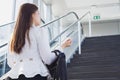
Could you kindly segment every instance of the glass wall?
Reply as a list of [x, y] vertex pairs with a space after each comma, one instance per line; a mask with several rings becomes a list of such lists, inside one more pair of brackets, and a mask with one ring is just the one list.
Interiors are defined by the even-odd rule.
[[[0, 15], [0, 25], [2, 25], [10, 22], [13, 21], [13, 14], [14, 8], [13, 10], [14, 0], [2, 0], [0, 3], [0, 12], [1, 10]], [[11, 27], [0, 27], [0, 45], [2, 45], [5, 41], [6, 43], [6, 39], [8, 35], [10, 32]], [[5, 30], [6, 30], [6, 31], [5, 32]]]
[[14, 23], [13, 23], [16, 19], [20, 5], [27, 2], [32, 2], [32, 0], [4, 0], [0, 2], [0, 12], [1, 10], [0, 15], [0, 46], [8, 42], [10, 36], [14, 26]]
[[1, 10], [0, 15], [0, 25], [7, 23], [12, 21], [13, 17], [12, 13], [13, 15], [13, 8], [14, 0], [2, 0], [0, 3], [0, 12]]
[[46, 4], [41, 0], [39, 0], [38, 5], [41, 17], [46, 23], [52, 20], [52, 14], [51, 5], [47, 4]]
[[25, 3], [32, 3], [34, 1], [30, 0], [14, 0], [16, 1], [15, 4], [15, 8], [14, 6], [15, 10], [15, 20], [16, 20], [20, 6]]
[[[42, 1], [44, 0], [33, 0], [35, 1], [31, 0], [3, 0], [0, 4], [0, 11], [1, 9], [0, 18], [0, 25], [2, 25], [7, 24], [9, 25], [6, 25], [1, 27], [0, 28], [0, 44], [4, 42], [5, 40], [5, 42], [8, 41], [11, 31], [12, 32], [14, 25], [14, 23], [11, 23], [10, 22], [16, 21], [19, 9], [22, 4], [27, 3], [32, 3], [36, 4], [39, 8], [40, 13], [41, 17], [44, 21], [46, 23], [52, 20], [52, 16], [53, 16], [52, 14], [51, 5], [46, 4]], [[49, 33], [51, 31], [52, 33], [52, 30], [53, 24], [51, 28], [50, 27], [50, 26], [47, 27], [51, 29], [50, 31], [49, 29]], [[11, 24], [9, 24], [7, 23], [10, 23]], [[57, 30], [56, 32], [58, 32]], [[52, 34], [51, 32], [50, 34]]]

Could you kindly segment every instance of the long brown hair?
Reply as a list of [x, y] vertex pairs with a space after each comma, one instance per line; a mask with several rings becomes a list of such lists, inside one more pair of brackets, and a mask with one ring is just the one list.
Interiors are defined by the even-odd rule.
[[36, 5], [28, 3], [24, 3], [26, 4], [21, 5], [17, 19], [14, 29], [10, 44], [10, 51], [12, 52], [16, 52], [18, 54], [21, 52], [22, 48], [25, 44], [25, 38], [26, 36], [29, 42], [30, 45], [29, 31], [29, 30], [32, 25], [32, 14], [39, 9], [38, 8]]

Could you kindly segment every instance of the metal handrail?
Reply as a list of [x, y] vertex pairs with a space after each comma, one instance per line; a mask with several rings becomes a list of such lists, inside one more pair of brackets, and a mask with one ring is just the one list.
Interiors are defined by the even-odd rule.
[[90, 11], [86, 12], [81, 18], [80, 17], [78, 21], [82, 20], [87, 14], [90, 14]]
[[41, 26], [42, 27], [44, 27], [50, 24], [63, 18], [71, 14], [74, 14], [78, 21], [79, 17], [77, 14], [78, 13], [72, 12], [70, 12], [58, 18], [47, 23]]
[[[4, 26], [12, 24], [16, 22], [17, 21], [14, 21], [10, 22], [6, 24], [0, 25], [0, 27], [4, 27]], [[42, 18], [41, 20], [45, 25], [45, 22]]]
[[0, 49], [1, 48], [7, 45], [9, 43], [5, 43], [2, 45], [0, 45]]
[[77, 21], [75, 22], [67, 27], [67, 28], [58, 35], [53, 39], [50, 41], [50, 45], [52, 43], [63, 34], [68, 30], [75, 24], [77, 23]]
[[76, 24], [78, 22], [83, 19], [86, 15], [90, 14], [90, 11], [89, 11], [86, 13], [80, 18], [75, 22], [67, 27], [65, 30], [60, 33], [60, 34], [50, 41], [50, 43], [54, 42], [54, 41], [67, 31], [69, 29], [73, 26], [72, 25]]
[[11, 22], [6, 24], [0, 25], [0, 27], [1, 27], [11, 24], [15, 23], [15, 21], [13, 21]]

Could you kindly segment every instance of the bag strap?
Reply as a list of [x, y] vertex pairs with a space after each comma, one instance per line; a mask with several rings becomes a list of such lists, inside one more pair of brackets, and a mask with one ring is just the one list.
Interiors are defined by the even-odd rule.
[[51, 52], [56, 53], [54, 54], [58, 57], [59, 56], [56, 50], [55, 50]]

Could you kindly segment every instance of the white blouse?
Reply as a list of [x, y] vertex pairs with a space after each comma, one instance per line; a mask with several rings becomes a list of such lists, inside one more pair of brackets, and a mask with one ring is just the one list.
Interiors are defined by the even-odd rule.
[[[8, 43], [8, 47], [7, 62], [8, 64], [11, 69], [9, 72], [9, 76], [12, 78], [18, 78], [20, 74], [24, 74], [27, 77], [33, 77], [37, 74], [40, 74], [42, 76], [47, 76], [49, 73], [46, 67], [43, 63], [42, 61], [43, 59], [44, 63], [49, 65], [50, 64], [56, 59], [56, 56], [53, 52], [52, 54], [50, 47], [49, 42], [48, 38], [49, 39], [48, 35], [47, 28], [43, 27], [42, 28], [34, 26], [33, 25], [30, 29], [29, 34], [31, 44], [30, 47], [27, 39], [26, 37], [25, 41], [25, 45], [24, 45], [20, 54], [12, 53], [10, 52], [9, 47], [10, 46]], [[59, 49], [59, 50], [63, 52], [63, 50], [60, 46]]]

